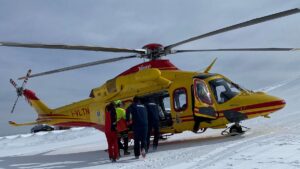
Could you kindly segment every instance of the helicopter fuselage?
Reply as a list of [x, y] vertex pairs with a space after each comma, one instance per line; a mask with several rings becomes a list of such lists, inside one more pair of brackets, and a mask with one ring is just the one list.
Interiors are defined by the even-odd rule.
[[266, 118], [270, 114], [281, 109], [285, 106], [285, 101], [280, 98], [272, 96], [262, 92], [255, 92], [242, 88], [222, 75], [218, 74], [184, 71], [180, 70], [167, 60], [154, 60], [137, 65], [131, 68], [97, 88], [91, 90], [90, 98], [68, 105], [55, 109], [48, 108], [29, 90], [24, 91], [25, 96], [36, 110], [38, 114], [37, 123], [42, 123], [57, 126], [71, 127], [82, 126], [93, 127], [103, 131], [105, 124], [105, 109], [106, 105], [116, 100], [122, 100], [126, 108], [132, 101], [133, 97], [138, 96], [146, 98], [152, 97], [161, 109], [160, 119], [161, 133], [179, 133], [185, 131], [193, 130], [193, 126], [196, 118], [201, 119], [200, 128], [226, 128], [227, 124], [234, 123], [262, 116]]

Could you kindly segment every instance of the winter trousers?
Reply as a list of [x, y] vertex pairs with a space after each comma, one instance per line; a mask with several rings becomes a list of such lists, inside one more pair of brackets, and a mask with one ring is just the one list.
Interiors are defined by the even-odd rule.
[[105, 132], [108, 145], [108, 150], [110, 160], [111, 159], [118, 159], [119, 155], [118, 140], [117, 132], [114, 131], [110, 132]]
[[155, 149], [158, 145], [159, 137], [160, 132], [159, 134], [159, 126], [157, 125], [155, 126], [151, 126], [150, 128], [150, 125], [148, 129], [147, 140], [147, 150], [149, 149], [150, 143], [150, 139], [152, 132], [152, 128], [153, 130], [154, 139], [153, 142], [153, 149], [155, 146]]
[[146, 150], [147, 138], [147, 127], [144, 127], [134, 130], [134, 152], [135, 156], [140, 156], [140, 153], [142, 149]]
[[[124, 131], [124, 132], [119, 133], [118, 143], [119, 149], [123, 149], [125, 153], [126, 152], [128, 151], [128, 145], [129, 141], [128, 136], [128, 131]], [[121, 143], [121, 139], [123, 139], [124, 144]]]

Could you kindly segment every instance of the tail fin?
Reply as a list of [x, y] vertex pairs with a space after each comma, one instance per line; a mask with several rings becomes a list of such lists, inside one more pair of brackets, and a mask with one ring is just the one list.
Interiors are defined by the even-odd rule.
[[36, 110], [38, 114], [46, 114], [51, 112], [52, 110], [41, 101], [39, 100], [41, 99], [37, 98], [34, 92], [30, 90], [27, 89], [23, 91], [23, 95], [24, 95], [32, 107]]

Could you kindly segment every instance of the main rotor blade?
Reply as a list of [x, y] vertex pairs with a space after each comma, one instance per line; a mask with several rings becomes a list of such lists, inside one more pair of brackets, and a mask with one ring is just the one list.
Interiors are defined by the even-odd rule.
[[91, 46], [72, 45], [58, 44], [45, 44], [31, 43], [27, 43], [9, 42], [0, 42], [0, 46], [16, 47], [35, 48], [57, 49], [76, 50], [96, 51], [109, 52], [123, 52], [132, 53], [145, 54], [145, 51], [142, 49], [135, 49], [117, 48], [109, 47]]
[[[102, 60], [95, 61], [82, 64], [80, 64], [72, 66], [62, 68], [53, 70], [40, 73], [34, 74], [31, 75], [26, 78], [30, 78], [39, 76], [42, 76], [50, 74], [58, 73], [60, 72], [72, 70], [87, 67], [97, 65], [113, 62], [114, 62], [126, 59], [132, 58], [136, 58], [138, 56], [136, 55], [132, 55], [130, 56], [126, 56], [114, 58]], [[18, 78], [19, 80], [24, 79], [27, 77], [25, 76], [23, 77]]]
[[258, 18], [253, 19], [248, 21], [237, 24], [227, 27], [220, 29], [204, 34], [187, 39], [165, 47], [165, 51], [167, 51], [174, 47], [190, 42], [204, 38], [212, 36], [226, 32], [241, 28], [253, 25], [271, 20], [287, 16], [300, 12], [300, 10], [299, 8], [296, 8], [289, 10], [273, 14]]
[[193, 52], [204, 52], [221, 51], [234, 51], [232, 52], [237, 51], [295, 51], [300, 50], [300, 48], [231, 48], [227, 49], [202, 49], [196, 50], [198, 49], [194, 50], [175, 50], [170, 53], [176, 53]]

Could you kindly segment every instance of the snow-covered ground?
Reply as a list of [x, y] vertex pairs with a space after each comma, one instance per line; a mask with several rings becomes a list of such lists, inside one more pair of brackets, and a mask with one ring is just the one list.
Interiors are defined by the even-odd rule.
[[300, 168], [300, 111], [298, 110], [300, 98], [299, 88], [300, 80], [299, 78], [265, 89], [271, 94], [284, 98], [287, 102], [287, 106], [283, 110], [271, 115], [271, 119], [259, 118], [243, 122], [243, 125], [252, 128], [247, 133], [241, 136], [232, 137], [220, 135], [221, 130], [209, 130], [203, 134], [196, 135], [190, 132], [185, 132], [171, 137], [167, 140], [160, 143], [158, 151], [149, 153], [145, 159], [134, 160], [132, 156], [123, 157], [116, 163], [111, 163], [105, 150], [107, 145], [104, 134], [96, 130], [88, 128], [75, 128], [70, 130], [62, 131], [45, 132], [36, 134], [28, 134], [0, 137], [0, 168], [7, 169], [60, 169], [81, 168], [94, 169], [98, 168], [113, 169], [133, 169], [154, 168], [177, 169], [194, 168], [217, 169], [263, 169], [267, 168], [278, 169], [289, 169]]

